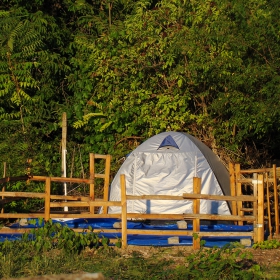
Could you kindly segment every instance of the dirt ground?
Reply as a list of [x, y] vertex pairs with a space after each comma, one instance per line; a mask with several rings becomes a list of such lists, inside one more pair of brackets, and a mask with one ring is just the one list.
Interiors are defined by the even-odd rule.
[[[159, 254], [163, 257], [175, 259], [180, 262], [180, 261], [184, 262], [186, 256], [195, 252], [191, 246], [183, 246], [163, 247], [139, 246], [135, 246], [129, 245], [127, 249], [122, 251], [122, 255], [128, 257], [132, 255], [133, 251], [140, 252], [143, 257], [148, 258], [154, 255], [159, 255]], [[253, 261], [264, 267], [272, 265], [280, 264], [280, 248], [276, 249], [267, 249], [265, 250], [249, 248], [245, 248], [244, 251], [245, 252], [251, 253], [253, 257]]]

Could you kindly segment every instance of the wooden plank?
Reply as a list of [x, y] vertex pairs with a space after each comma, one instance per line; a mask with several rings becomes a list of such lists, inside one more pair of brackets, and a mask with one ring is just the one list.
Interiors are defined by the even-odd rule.
[[98, 159], [106, 159], [107, 157], [107, 155], [95, 154], [95, 158]]
[[[69, 196], [56, 195], [52, 195], [49, 197], [53, 200], [63, 200], [67, 199], [65, 200], [76, 201], [89, 201], [91, 200], [90, 197], [86, 196], [88, 197], [80, 196], [71, 196], [67, 195]], [[102, 200], [98, 199], [101, 201], [104, 201]]]
[[[77, 178], [70, 178], [64, 177], [66, 178], [60, 177], [50, 177], [52, 182], [62, 182], [79, 183], [85, 183], [87, 184], [94, 183], [93, 180], [89, 179]], [[30, 178], [30, 181], [44, 181], [49, 177], [45, 176], [34, 176]]]
[[275, 223], [275, 235], [279, 235], [279, 202], [278, 197], [277, 180], [277, 175], [276, 164], [273, 164], [273, 179], [274, 195], [274, 199]]
[[[255, 216], [256, 218], [254, 222], [253, 221], [254, 229], [254, 235], [253, 239], [254, 243], [258, 242], [257, 230], [257, 214], [258, 208], [257, 201], [253, 202], [253, 216]], [[257, 173], [253, 173], [253, 178], [255, 183], [253, 185], [253, 195], [256, 199], [258, 196], [258, 190], [257, 177]]]
[[[236, 197], [236, 188], [235, 171], [234, 164], [232, 163], [229, 164], [230, 181], [231, 197]], [[237, 215], [237, 203], [236, 201], [232, 201], [231, 203], [232, 209], [232, 213], [233, 215]]]
[[[127, 234], [136, 235], [148, 235], [169, 236], [173, 236], [171, 235], [180, 236], [192, 236], [194, 231], [190, 230], [155, 230], [133, 229], [127, 229]], [[200, 232], [200, 236], [203, 237], [213, 237], [217, 236], [224, 237], [252, 237], [253, 233], [251, 232]], [[23, 233], [29, 232], [33, 229], [31, 228], [10, 228], [6, 227], [0, 229], [0, 233], [10, 233], [8, 234]], [[98, 233], [102, 232], [103, 233], [121, 233], [122, 229], [93, 229], [92, 232]], [[79, 228], [74, 228], [70, 230], [72, 230], [76, 232], [87, 232], [88, 229], [84, 228], [85, 229]]]
[[[240, 178], [236, 180], [238, 181], [236, 182], [241, 183], [245, 183], [252, 184], [254, 183], [254, 179], [250, 178]], [[267, 181], [273, 183], [273, 178], [268, 178]], [[266, 178], [264, 181], [266, 182]]]
[[[6, 162], [4, 162], [3, 165], [3, 178], [7, 177], [6, 176]], [[1, 207], [2, 205], [1, 212], [2, 213], [4, 213], [4, 207], [5, 203], [3, 203], [4, 197], [2, 194], [2, 202]], [[5, 186], [2, 187], [2, 192], [5, 192]]]
[[241, 211], [246, 212], [253, 212], [254, 210], [254, 208], [241, 208]]
[[[105, 165], [105, 171], [104, 188], [104, 195], [103, 197], [104, 201], [108, 201], [109, 199], [109, 192], [110, 174], [111, 156], [112, 155], [108, 155], [106, 156]], [[103, 213], [108, 213], [108, 207], [106, 206], [104, 206], [103, 211]]]
[[122, 214], [121, 218], [122, 226], [122, 247], [124, 250], [127, 246], [127, 207], [126, 188], [126, 184], [125, 175], [121, 173], [120, 178], [121, 190], [121, 194]]
[[50, 202], [51, 186], [51, 181], [49, 176], [46, 180], [45, 187], [45, 217], [44, 215], [45, 221], [48, 221], [50, 218]]
[[[193, 233], [194, 231], [193, 240], [193, 249], [195, 250], [200, 249], [200, 236], [199, 238], [200, 230], [200, 220], [199, 218], [195, 218], [193, 221]], [[195, 177], [193, 179], [193, 193], [196, 194], [200, 194], [201, 190], [201, 178]], [[193, 201], [193, 214], [199, 214], [200, 212], [200, 199], [197, 199]]]
[[268, 179], [268, 174], [266, 171], [265, 175], [266, 179], [266, 191], [267, 207], [268, 220], [269, 232], [269, 238], [272, 239], [272, 231], [271, 214], [270, 204], [269, 191], [269, 183], [267, 179]]
[[258, 242], [260, 242], [264, 241], [264, 185], [263, 176], [264, 175], [260, 174], [258, 176], [258, 213], [257, 232], [257, 238]]
[[[54, 219], [57, 218], [85, 218], [83, 219], [90, 218], [115, 218], [119, 219], [121, 218], [121, 214], [94, 214], [88, 213], [76, 214], [72, 214], [65, 212], [60, 213], [62, 214], [54, 213], [50, 213], [50, 218]], [[44, 217], [44, 213], [2, 213], [4, 214], [0, 214], [0, 218], [25, 218], [42, 218]]]
[[120, 175], [121, 194], [121, 202], [122, 206], [121, 211], [121, 222], [122, 228], [121, 226], [122, 240], [122, 248], [125, 249], [127, 248], [127, 205], [126, 190], [126, 186], [125, 175], [123, 174]]
[[[240, 164], [236, 164], [235, 166], [236, 178], [237, 181], [236, 186], [236, 193], [237, 197], [240, 197], [242, 194], [242, 186], [239, 180], [241, 176], [240, 169]], [[243, 204], [242, 201], [238, 200], [237, 203], [237, 215], [240, 216], [244, 216], [244, 212], [241, 209], [243, 208]], [[238, 225], [243, 225], [243, 221], [238, 221]]]
[[[106, 201], [108, 202], [102, 201], [67, 201], [64, 201], [60, 202], [51, 202], [50, 205], [52, 207], [62, 207], [66, 206], [73, 207], [85, 207], [108, 206], [117, 206], [121, 207], [122, 206], [121, 202], [117, 201]], [[90, 212], [90, 213], [94, 214], [91, 212]]]
[[240, 170], [240, 174], [246, 174], [259, 173], [272, 172], [272, 168], [262, 168], [260, 169], [254, 169], [244, 170]]
[[5, 191], [4, 193], [3, 191], [3, 195], [6, 197], [14, 197], [31, 198], [45, 198], [45, 194], [44, 193], [40, 193], [24, 192], [9, 192]]
[[[89, 156], [90, 158], [90, 178], [93, 182], [89, 185], [90, 187], [90, 199], [94, 201], [95, 199], [94, 187], [95, 187], [94, 181], [95, 169], [95, 155], [92, 153], [91, 152]], [[94, 207], [92, 204], [89, 209], [90, 213], [94, 213]]]
[[127, 213], [127, 217], [133, 219], [141, 219], [145, 220], [147, 219], [172, 220], [191, 220], [196, 218], [200, 218], [200, 220], [212, 220], [219, 221], [217, 220], [224, 221], [245, 221], [252, 222], [257, 218], [254, 216], [243, 216], [243, 217], [231, 215], [224, 215], [204, 214], [195, 214], [191, 213], [179, 214], [152, 214], [132, 213]]
[[195, 199], [206, 199], [210, 200], [227, 201], [249, 201], [253, 202], [257, 200], [255, 197], [247, 195], [241, 195], [238, 197], [227, 196], [221, 195], [198, 194], [189, 193], [183, 193], [183, 195], [182, 196], [162, 195], [137, 195], [139, 196], [131, 195], [127, 195], [127, 199], [130, 200], [144, 200], [142, 199], [149, 200], [176, 200]]
[[252, 202], [257, 200], [255, 197], [247, 195], [240, 195], [237, 197], [218, 195], [199, 194], [188, 194], [184, 193], [183, 196], [184, 198], [189, 199], [197, 199], [195, 198], [211, 200], [226, 201], [238, 201], [236, 202], [250, 201]]

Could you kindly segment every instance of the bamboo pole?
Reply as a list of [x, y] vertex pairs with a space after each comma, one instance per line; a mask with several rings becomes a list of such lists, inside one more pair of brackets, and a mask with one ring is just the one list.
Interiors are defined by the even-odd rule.
[[[90, 185], [90, 198], [93, 202], [95, 200], [95, 196], [94, 189], [95, 185], [94, 183], [95, 167], [95, 155], [92, 153], [91, 152], [89, 156], [90, 158], [90, 178], [93, 182]], [[94, 206], [90, 206], [90, 213], [94, 213]]]
[[[196, 250], [200, 248], [200, 235], [199, 237], [200, 229], [200, 220], [199, 218], [195, 218], [193, 221], [193, 249]], [[195, 177], [193, 179], [193, 193], [196, 194], [200, 194], [201, 190], [201, 178]], [[199, 199], [195, 199], [193, 202], [193, 214], [199, 214], [200, 212], [200, 201]]]
[[262, 174], [259, 174], [258, 177], [258, 222], [257, 227], [258, 231], [257, 232], [257, 236], [258, 242], [260, 242], [264, 241], [264, 179]]
[[[256, 217], [256, 218], [253, 223], [254, 229], [254, 234], [253, 239], [254, 243], [257, 243], [258, 241], [258, 237], [257, 233], [258, 231], [257, 226], [258, 222], [257, 219], [258, 211], [258, 207], [257, 200], [253, 202], [253, 216]], [[257, 181], [257, 173], [253, 173], [253, 183], [254, 181], [253, 188], [253, 194], [254, 198], [258, 198], [258, 184], [256, 183]]]
[[267, 210], [268, 218], [269, 234], [269, 238], [272, 239], [272, 232], [271, 215], [270, 203], [269, 192], [269, 183], [267, 179], [268, 179], [268, 174], [266, 171], [265, 175], [266, 179], [266, 189], [267, 205]]
[[46, 180], [45, 185], [45, 221], [48, 221], [50, 218], [50, 203], [51, 187], [51, 180], [49, 176]]
[[[6, 176], [6, 162], [4, 162], [3, 165], [3, 178], [7, 177]], [[1, 212], [3, 215], [4, 211], [4, 204], [3, 207], [1, 208]], [[2, 189], [2, 193], [5, 192], [5, 186], [3, 186]], [[2, 194], [2, 199], [3, 201], [4, 197]]]
[[123, 174], [120, 175], [121, 191], [121, 206], [122, 204], [121, 210], [122, 216], [121, 214], [122, 232], [122, 248], [125, 249], [127, 248], [127, 207], [126, 190], [126, 186], [125, 175]]
[[273, 177], [274, 195], [274, 199], [275, 223], [275, 234], [278, 235], [279, 235], [279, 202], [278, 197], [277, 180], [277, 175], [276, 164], [273, 164]]
[[[235, 166], [236, 178], [237, 183], [236, 184], [236, 193], [237, 197], [241, 196], [242, 194], [242, 186], [239, 180], [241, 176], [240, 169], [240, 164], [236, 164]], [[244, 216], [244, 212], [241, 209], [243, 208], [243, 204], [242, 201], [238, 201], [237, 204], [237, 215], [240, 216]], [[239, 221], [238, 224], [239, 225], [243, 225], [243, 221]]]
[[[94, 181], [90, 179], [79, 178], [55, 177], [51, 177], [51, 181], [54, 182], [62, 182], [79, 183], [84, 183], [89, 184], [94, 183]], [[45, 181], [48, 176], [32, 176], [31, 178], [30, 176], [30, 181]], [[95, 173], [95, 179], [97, 176], [96, 175]]]
[[[111, 155], [107, 155], [106, 157], [105, 164], [105, 172], [104, 189], [104, 201], [108, 201], [109, 199], [109, 190], [110, 174], [111, 157]], [[108, 207], [104, 207], [103, 212], [104, 214], [108, 213]]]
[[[236, 186], [235, 173], [234, 164], [232, 163], [229, 164], [230, 181], [231, 196], [234, 197], [236, 197]], [[232, 213], [233, 215], [237, 215], [237, 205], [236, 201], [232, 201], [231, 203], [232, 207]]]
[[[62, 148], [61, 161], [61, 177], [67, 177], [66, 172], [66, 156], [67, 150], [66, 146], [67, 136], [67, 116], [66, 112], [63, 112], [62, 119], [62, 139], [61, 144]], [[67, 183], [65, 182], [63, 183], [64, 189], [64, 195], [67, 196]], [[66, 205], [64, 208], [64, 211], [68, 211], [68, 209]]]

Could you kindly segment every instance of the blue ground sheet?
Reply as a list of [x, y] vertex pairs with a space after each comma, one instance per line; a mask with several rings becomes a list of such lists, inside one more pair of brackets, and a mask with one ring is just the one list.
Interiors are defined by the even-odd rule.
[[[99, 235], [112, 239], [121, 238], [121, 233], [106, 233], [102, 232], [102, 229], [114, 229], [113, 224], [121, 220], [109, 218], [106, 219], [94, 218], [92, 219], [73, 219], [65, 221], [57, 220], [53, 220], [53, 221], [69, 227], [70, 228], [87, 229], [90, 227], [100, 231]], [[179, 237], [179, 244], [168, 244], [168, 238], [173, 236], [167, 235], [159, 235], [161, 236], [151, 235], [129, 234], [127, 237], [127, 241], [128, 245], [145, 246], [192, 246], [192, 237], [175, 235]], [[212, 224], [208, 225], [200, 225], [200, 231], [211, 232], [249, 232], [253, 231], [253, 225], [245, 225], [241, 226], [229, 224]], [[127, 228], [130, 229], [163, 230], [179, 230], [176, 221], [173, 223], [153, 224], [153, 223], [148, 224], [140, 221], [127, 221]], [[221, 247], [232, 242], [238, 242], [244, 238], [248, 239], [249, 237], [235, 236], [231, 237], [204, 237], [200, 240], [205, 240], [205, 247], [215, 247], [213, 246]], [[7, 240], [18, 240], [21, 238], [21, 234], [4, 234], [0, 233], [0, 242]], [[23, 226], [18, 223], [11, 225], [10, 228], [34, 228], [42, 226], [44, 225], [39, 223], [38, 219], [34, 224], [28, 224]], [[181, 229], [179, 231], [192, 230], [192, 224], [187, 223], [187, 229]], [[34, 221], [34, 219], [28, 219]]]

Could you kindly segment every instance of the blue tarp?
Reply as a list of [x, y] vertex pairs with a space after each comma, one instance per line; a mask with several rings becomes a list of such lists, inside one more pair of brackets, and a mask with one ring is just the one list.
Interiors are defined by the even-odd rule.
[[[90, 226], [94, 229], [100, 229], [99, 235], [113, 239], [122, 237], [120, 233], [106, 233], [102, 232], [102, 229], [113, 229], [114, 222], [120, 222], [120, 220], [111, 218], [103, 219], [96, 218], [94, 219], [76, 219], [64, 221], [54, 220], [53, 221], [69, 227], [70, 228], [88, 229]], [[179, 244], [168, 244], [168, 239], [171, 235], [160, 235], [162, 236], [133, 234], [127, 236], [128, 245], [147, 246], [192, 246], [192, 237], [175, 235], [179, 237]], [[241, 226], [228, 224], [216, 224], [212, 225], [200, 225], [200, 231], [209, 232], [249, 232], [253, 231], [253, 225], [245, 225]], [[178, 230], [177, 222], [166, 224], [149, 224], [138, 221], [127, 221], [127, 228], [130, 229], [163, 230]], [[240, 239], [249, 237], [232, 236], [234, 237], [203, 237], [202, 240], [205, 240], [205, 247], [211, 247], [215, 246], [222, 247], [231, 242], [238, 242]], [[31, 219], [27, 222], [34, 222], [23, 226], [18, 223], [12, 225], [11, 228], [34, 228], [42, 226], [38, 220]], [[0, 243], [7, 239], [12, 241], [21, 239], [21, 234], [0, 234]], [[182, 233], [185, 230], [192, 230], [192, 224], [188, 224], [186, 229], [181, 229]]]

